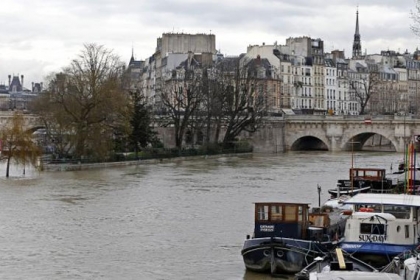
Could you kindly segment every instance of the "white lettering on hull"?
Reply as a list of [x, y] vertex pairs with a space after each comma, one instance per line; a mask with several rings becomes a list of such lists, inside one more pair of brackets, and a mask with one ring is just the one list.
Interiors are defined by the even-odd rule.
[[274, 232], [274, 225], [260, 225], [260, 231], [263, 232]]

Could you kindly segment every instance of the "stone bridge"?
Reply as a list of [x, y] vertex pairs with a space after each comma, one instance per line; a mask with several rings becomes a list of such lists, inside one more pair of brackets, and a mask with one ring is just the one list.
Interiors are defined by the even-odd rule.
[[[26, 130], [31, 131], [35, 131], [40, 128], [43, 128], [44, 126], [37, 115], [31, 114], [23, 114], [24, 118], [24, 126]], [[9, 122], [10, 122], [13, 116], [14, 112], [12, 111], [0, 111], [0, 128], [4, 127]]]
[[[413, 140], [415, 135], [420, 135], [420, 119], [409, 116], [375, 116], [371, 117], [361, 116], [328, 116], [306, 115], [284, 115], [283, 117], [271, 118], [265, 121], [262, 128], [258, 131], [250, 135], [243, 135], [251, 140], [254, 146], [255, 152], [263, 152], [274, 153], [293, 150], [305, 150], [354, 151], [361, 150], [368, 140], [374, 135], [378, 135], [388, 143], [390, 144], [392, 150], [399, 152], [404, 152], [406, 144]], [[25, 126], [27, 130], [35, 131], [44, 126], [37, 116], [32, 114], [24, 114]], [[8, 111], [4, 112], [0, 111], [0, 127], [4, 126], [13, 117], [13, 112]], [[159, 134], [171, 134], [170, 131], [161, 132], [159, 128]], [[171, 146], [170, 140], [167, 146]]]
[[303, 115], [285, 115], [284, 117], [276, 118], [272, 118], [266, 121], [262, 129], [256, 133], [250, 135], [256, 152], [277, 152], [293, 150], [319, 150], [340, 151], [361, 150], [368, 140], [374, 135], [379, 135], [389, 143], [392, 149], [398, 152], [404, 152], [406, 144], [413, 140], [415, 135], [420, 135], [420, 119], [416, 119], [410, 116], [376, 116], [372, 117], [360, 116], [325, 116]]

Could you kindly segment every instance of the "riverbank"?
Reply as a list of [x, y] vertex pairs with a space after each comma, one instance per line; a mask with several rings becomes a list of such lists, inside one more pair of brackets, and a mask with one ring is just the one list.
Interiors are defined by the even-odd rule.
[[207, 155], [180, 157], [166, 158], [138, 160], [128, 161], [113, 162], [93, 163], [68, 163], [52, 164], [48, 163], [42, 165], [41, 170], [49, 172], [66, 171], [73, 171], [95, 169], [102, 168], [106, 168], [121, 167], [138, 165], [147, 164], [151, 164], [173, 162], [187, 160], [206, 159], [210, 158], [231, 157], [250, 157], [254, 153], [235, 153], [231, 154]]

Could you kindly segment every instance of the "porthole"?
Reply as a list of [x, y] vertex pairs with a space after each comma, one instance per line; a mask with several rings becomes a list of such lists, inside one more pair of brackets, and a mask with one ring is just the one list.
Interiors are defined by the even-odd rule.
[[284, 254], [283, 251], [277, 251], [277, 256], [281, 258], [281, 256], [282, 258]]
[[271, 255], [271, 251], [269, 250], [264, 250], [263, 254], [265, 254], [263, 255], [267, 257]]

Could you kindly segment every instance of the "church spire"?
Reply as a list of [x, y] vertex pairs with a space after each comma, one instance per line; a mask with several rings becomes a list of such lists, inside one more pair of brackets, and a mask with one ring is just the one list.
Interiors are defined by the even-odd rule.
[[356, 18], [356, 25], [354, 37], [353, 48], [353, 58], [356, 58], [361, 57], [361, 43], [359, 29], [359, 14], [358, 9], [357, 7]]
[[132, 54], [129, 64], [130, 65], [135, 61], [134, 56], [134, 49], [132, 46]]

